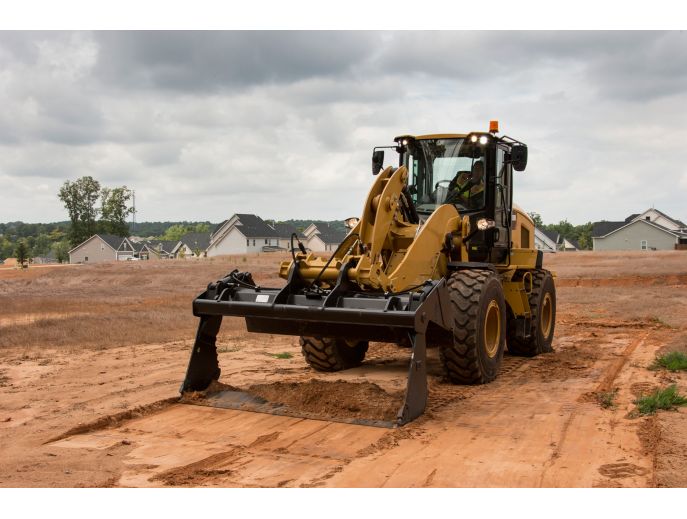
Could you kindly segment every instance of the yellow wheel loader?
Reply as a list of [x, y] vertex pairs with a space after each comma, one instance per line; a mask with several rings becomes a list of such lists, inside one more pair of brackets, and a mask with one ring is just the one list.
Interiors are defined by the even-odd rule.
[[[555, 328], [556, 299], [553, 275], [542, 267], [543, 253], [534, 248], [534, 224], [527, 214], [513, 204], [513, 171], [524, 171], [527, 161], [527, 145], [512, 138], [498, 135], [498, 124], [493, 121], [488, 132], [396, 137], [392, 146], [374, 148], [372, 158], [373, 183], [359, 217], [346, 220], [350, 232], [329, 259], [308, 252], [300, 242], [291, 246], [292, 260], [281, 263], [280, 276], [287, 281], [281, 289], [256, 286], [250, 274], [236, 270], [211, 285], [193, 302], [193, 311], [201, 319], [181, 393], [204, 390], [220, 377], [215, 341], [223, 316], [243, 316], [250, 332], [299, 336], [305, 361], [317, 371], [339, 371], [362, 364], [370, 341], [392, 342], [412, 347], [405, 398], [399, 410], [396, 425], [405, 424], [423, 414], [427, 400], [426, 347], [437, 346], [447, 379], [456, 384], [484, 384], [496, 379], [507, 343], [510, 354], [531, 356], [550, 351]], [[229, 391], [214, 402], [220, 406], [280, 412], [238, 391]], [[385, 148], [398, 155], [398, 166], [383, 167]]]

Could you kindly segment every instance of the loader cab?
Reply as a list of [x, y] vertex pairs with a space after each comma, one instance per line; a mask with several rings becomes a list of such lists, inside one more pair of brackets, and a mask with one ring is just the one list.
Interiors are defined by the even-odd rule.
[[[466, 215], [470, 218], [471, 228], [476, 229], [478, 220], [485, 219], [494, 225], [476, 233], [470, 241], [468, 249], [470, 261], [501, 263], [507, 260], [510, 241], [512, 198], [512, 168], [524, 169], [522, 152], [526, 163], [526, 147], [509, 138], [500, 138], [493, 134], [484, 132], [474, 132], [469, 134], [448, 134], [417, 136], [401, 136], [396, 138], [396, 151], [399, 155], [398, 166], [405, 165], [409, 172], [408, 189], [421, 221], [427, 218], [442, 204], [453, 204], [461, 216]], [[519, 155], [520, 162], [514, 163], [515, 155]]]

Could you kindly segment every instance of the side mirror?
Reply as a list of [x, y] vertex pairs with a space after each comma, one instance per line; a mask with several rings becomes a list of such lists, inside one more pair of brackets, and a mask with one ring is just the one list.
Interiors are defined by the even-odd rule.
[[377, 175], [383, 167], [384, 159], [384, 150], [377, 150], [373, 151], [372, 160], [372, 174]]
[[524, 171], [526, 167], [527, 163], [528, 153], [528, 149], [526, 145], [518, 144], [512, 145], [510, 156], [511, 154], [511, 163], [513, 168], [517, 171]]

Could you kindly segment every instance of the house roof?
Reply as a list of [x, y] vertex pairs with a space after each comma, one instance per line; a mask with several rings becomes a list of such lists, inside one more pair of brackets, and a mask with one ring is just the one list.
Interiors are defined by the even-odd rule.
[[210, 234], [210, 236], [212, 236], [220, 230], [229, 220], [225, 220], [221, 222], [214, 227]]
[[640, 213], [634, 213], [636, 214], [632, 214], [625, 219], [625, 223], [629, 223], [640, 215]]
[[97, 234], [102, 239], [115, 250], [119, 247], [124, 239], [123, 237], [109, 234]]
[[206, 232], [205, 233], [199, 232], [192, 232], [188, 233], [181, 237], [180, 241], [191, 249], [195, 251], [197, 249], [203, 250], [203, 251], [207, 249], [210, 243], [211, 234]]
[[153, 240], [146, 242], [147, 247], [156, 251], [161, 251], [167, 253], [171, 253], [178, 243], [178, 241], [168, 240]]
[[552, 241], [557, 244], [559, 243], [560, 234], [558, 232], [545, 229], [541, 228], [538, 229], [544, 234]]
[[102, 234], [98, 233], [100, 234], [95, 234], [76, 246], [71, 249], [68, 253], [71, 253], [79, 248], [91, 240], [95, 237], [99, 238], [103, 241], [115, 251], [118, 249], [124, 239], [123, 237], [113, 235], [109, 234]]
[[258, 216], [251, 214], [236, 214], [241, 225], [237, 225], [237, 227], [242, 234], [247, 238], [258, 238], [279, 237], [277, 231], [271, 227], [263, 220]]
[[662, 231], [677, 237], [683, 237], [687, 236], [687, 233], [683, 233], [679, 231], [672, 230], [654, 222], [647, 220], [641, 220], [635, 220], [629, 223], [622, 222], [622, 225], [608, 232], [602, 236], [596, 236], [592, 232], [592, 238], [604, 238], [611, 234], [621, 230], [626, 227], [640, 223], [654, 227]]
[[670, 220], [676, 224], [677, 225], [684, 228], [687, 227], [687, 225], [681, 221], [673, 218], [669, 216], [657, 209], [653, 208], [654, 212], [655, 211], [664, 217]]
[[600, 222], [593, 222], [592, 233], [591, 232], [592, 237], [602, 237], [628, 224], [628, 222], [624, 221], [602, 221]]
[[297, 230], [293, 225], [286, 223], [274, 223], [273, 227], [277, 233], [277, 237], [284, 239], [290, 239], [293, 233], [296, 233], [299, 239], [304, 239], [305, 237], [302, 233]]
[[565, 242], [566, 241], [574, 247], [574, 248], [579, 250], [580, 248], [578, 241], [572, 239], [564, 238]]
[[346, 232], [340, 230], [325, 222], [319, 222], [315, 224], [318, 232], [318, 237], [326, 244], [338, 244], [343, 241], [347, 234]]

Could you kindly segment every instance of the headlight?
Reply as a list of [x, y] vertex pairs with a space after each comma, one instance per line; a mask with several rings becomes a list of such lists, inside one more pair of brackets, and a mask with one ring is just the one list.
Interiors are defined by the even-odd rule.
[[477, 228], [482, 231], [495, 227], [495, 221], [490, 219], [482, 218], [477, 221]]
[[476, 135], [472, 135], [470, 140], [474, 143], [477, 142], [478, 138]]
[[345, 224], [347, 228], [352, 229], [359, 223], [359, 218], [355, 217], [351, 217], [344, 220], [344, 224]]
[[487, 144], [488, 140], [488, 138], [486, 135], [482, 135], [479, 139], [479, 143], [483, 145]]

